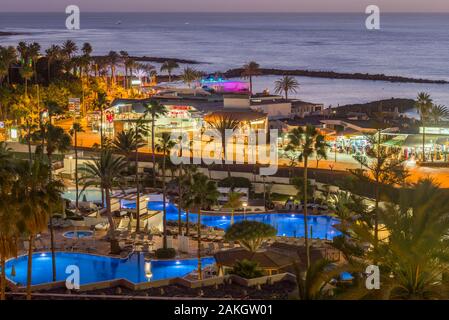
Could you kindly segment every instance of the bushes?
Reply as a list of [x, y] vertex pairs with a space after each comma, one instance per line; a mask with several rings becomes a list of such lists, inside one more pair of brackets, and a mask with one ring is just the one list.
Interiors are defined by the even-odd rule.
[[236, 261], [235, 265], [234, 265], [232, 270], [228, 273], [233, 274], [239, 276], [246, 279], [258, 278], [264, 275], [262, 271], [258, 268], [258, 263], [256, 262], [245, 259], [244, 259], [240, 261]]
[[255, 221], [245, 220], [234, 224], [226, 231], [225, 240], [230, 241], [238, 241], [241, 245], [243, 247], [249, 251], [254, 252], [259, 248], [262, 243], [264, 239], [276, 236], [277, 232], [275, 228], [270, 225]]
[[175, 257], [176, 255], [176, 251], [174, 248], [170, 248], [164, 249], [165, 248], [160, 248], [156, 250], [155, 253], [156, 258], [161, 259], [171, 259]]

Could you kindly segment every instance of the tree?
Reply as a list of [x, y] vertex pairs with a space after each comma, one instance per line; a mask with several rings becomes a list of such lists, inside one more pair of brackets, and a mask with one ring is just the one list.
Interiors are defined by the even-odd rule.
[[18, 211], [18, 202], [11, 190], [16, 177], [14, 173], [14, 164], [12, 158], [11, 149], [7, 147], [6, 142], [0, 142], [0, 201], [2, 204], [0, 207], [0, 266], [1, 270], [0, 285], [0, 300], [5, 300], [6, 282], [6, 260], [11, 257], [17, 256], [18, 252], [17, 241], [23, 231], [23, 224]]
[[263, 274], [262, 269], [261, 271], [257, 262], [245, 259], [241, 260], [237, 260], [234, 265], [230, 273], [244, 278], [247, 279], [257, 278], [263, 276]]
[[115, 229], [114, 221], [112, 215], [110, 194], [112, 187], [116, 185], [122, 177], [127, 164], [123, 156], [115, 156], [110, 148], [105, 148], [100, 151], [100, 156], [97, 160], [93, 158], [91, 162], [86, 163], [85, 167], [79, 168], [83, 176], [81, 180], [84, 184], [83, 191], [90, 186], [98, 186], [105, 191], [107, 215], [110, 224], [109, 233], [112, 248], [115, 244], [115, 237], [114, 233]]
[[237, 192], [229, 192], [228, 196], [228, 200], [224, 206], [226, 208], [230, 208], [231, 210], [231, 225], [235, 224], [234, 223], [234, 211], [242, 207], [242, 194]]
[[166, 175], [165, 177], [166, 167], [166, 159], [169, 154], [171, 149], [174, 147], [175, 143], [171, 138], [170, 133], [164, 132], [162, 135], [160, 142], [156, 146], [156, 151], [162, 154], [162, 178], [163, 200], [163, 245], [164, 249], [167, 249], [167, 232], [166, 203], [166, 185], [165, 181]]
[[113, 142], [114, 150], [118, 153], [123, 155], [128, 164], [128, 174], [131, 174], [131, 157], [132, 153], [136, 152], [137, 149], [142, 147], [146, 144], [141, 136], [136, 136], [136, 133], [134, 129], [131, 129], [123, 131], [117, 133]]
[[288, 93], [297, 93], [298, 87], [299, 89], [299, 84], [295, 77], [290, 76], [286, 75], [287, 76], [284, 76], [280, 79], [275, 81], [275, 93], [279, 94], [284, 93], [286, 101], [288, 98]]
[[[206, 120], [208, 124], [212, 129], [219, 136], [221, 140], [222, 156], [223, 165], [225, 165], [226, 161], [227, 142], [226, 137], [227, 139], [227, 133], [231, 135], [240, 127], [240, 122], [231, 115], [229, 114], [220, 114], [220, 115], [209, 120]], [[227, 165], [228, 177], [231, 177], [230, 169]]]
[[196, 70], [192, 68], [188, 67], [184, 69], [180, 79], [184, 80], [182, 81], [187, 84], [190, 89], [192, 82], [196, 81], [197, 80], [201, 77], [200, 73]]
[[373, 218], [374, 222], [374, 236], [376, 240], [375, 246], [377, 246], [379, 227], [379, 205], [381, 198], [382, 186], [392, 186], [404, 184], [408, 174], [404, 167], [403, 162], [399, 157], [400, 149], [388, 148], [381, 144], [387, 140], [381, 137], [380, 130], [378, 130], [378, 133], [367, 138], [371, 146], [366, 152], [368, 159], [367, 161], [361, 160], [361, 164], [364, 169], [360, 170], [349, 170], [352, 173], [362, 181], [374, 181], [375, 185], [375, 205]]
[[110, 68], [111, 78], [111, 82], [112, 84], [115, 83], [115, 75], [116, 67], [120, 60], [120, 57], [118, 53], [114, 51], [110, 51], [107, 56], [108, 61]]
[[250, 94], [252, 95], [253, 90], [253, 86], [252, 77], [255, 76], [259, 75], [261, 74], [260, 69], [260, 65], [257, 63], [253, 61], [251, 61], [246, 64], [243, 67], [242, 77], [247, 78], [249, 78], [250, 84]]
[[156, 187], [156, 175], [155, 144], [155, 125], [156, 121], [159, 117], [164, 115], [168, 112], [164, 105], [155, 100], [151, 100], [148, 104], [145, 104], [145, 109], [144, 116], [145, 118], [150, 117], [151, 127], [151, 148], [152, 152], [153, 174], [153, 186]]
[[49, 181], [49, 175], [50, 167], [37, 159], [33, 162], [31, 166], [27, 163], [22, 163], [18, 168], [19, 176], [13, 188], [12, 193], [19, 202], [19, 212], [24, 222], [24, 226], [28, 240], [28, 254], [27, 293], [27, 300], [31, 300], [32, 264], [32, 256], [35, 236], [39, 233], [46, 231], [49, 217], [48, 213], [51, 207], [61, 196], [64, 185], [59, 181], [55, 180]]
[[416, 105], [416, 109], [417, 109], [420, 116], [422, 127], [422, 149], [423, 147], [422, 161], [424, 162], [426, 161], [425, 150], [425, 127], [427, 122], [429, 118], [429, 114], [433, 104], [432, 100], [430, 97], [430, 95], [424, 92], [422, 92], [418, 94]]
[[[52, 174], [52, 158], [53, 154], [57, 151], [63, 153], [68, 151], [71, 144], [71, 140], [70, 136], [66, 133], [62, 127], [55, 126], [51, 124], [44, 125], [45, 130], [42, 132], [41, 136], [42, 140], [46, 142], [46, 148], [49, 170], [48, 174], [49, 174], [48, 178], [51, 183], [53, 179]], [[51, 241], [52, 263], [53, 281], [56, 281], [56, 258], [55, 253], [54, 232], [52, 214], [52, 208], [51, 204], [48, 208], [49, 221]]]
[[19, 71], [22, 78], [24, 79], [25, 83], [25, 89], [24, 93], [25, 97], [28, 97], [28, 81], [32, 78], [34, 73], [31, 65], [27, 64], [25, 64], [21, 66], [20, 71]]
[[198, 274], [199, 280], [202, 280], [201, 261], [201, 213], [202, 209], [215, 203], [219, 197], [219, 193], [216, 186], [215, 181], [209, 180], [207, 176], [201, 173], [195, 173], [192, 177], [192, 185], [191, 189], [192, 203], [191, 207], [197, 210], [197, 227], [198, 237], [197, 241], [198, 247], [197, 246], [198, 262]]
[[78, 48], [75, 42], [71, 40], [66, 40], [62, 45], [62, 52], [66, 57], [69, 61], [73, 56], [78, 50]]
[[377, 258], [380, 270], [382, 290], [368, 290], [364, 287], [351, 289], [347, 294], [351, 297], [375, 299], [447, 299], [449, 295], [449, 289], [445, 280], [445, 274], [449, 271], [447, 262], [449, 258], [447, 233], [449, 229], [449, 206], [447, 202], [447, 191], [439, 188], [431, 179], [420, 180], [409, 188], [400, 188], [398, 197], [378, 211], [384, 225], [386, 238], [379, 242], [373, 235], [369, 226], [362, 221], [358, 220], [353, 221], [351, 228], [355, 235], [352, 239], [359, 244], [371, 245], [372, 249], [363, 251], [362, 261], [370, 261]]
[[11, 66], [17, 59], [17, 54], [16, 49], [12, 46], [4, 47], [0, 46], [0, 87], [1, 87], [3, 79], [6, 77], [8, 84], [10, 84], [10, 80], [9, 73]]
[[258, 250], [262, 243], [265, 239], [270, 238], [276, 236], [276, 230], [273, 226], [263, 223], [256, 221], [244, 220], [236, 223], [226, 230], [225, 239], [227, 241], [238, 241], [242, 247], [249, 251], [254, 252]]
[[179, 64], [176, 61], [170, 60], [166, 61], [161, 65], [160, 71], [162, 72], [166, 71], [168, 74], [169, 78], [169, 82], [171, 82], [172, 71], [179, 68]]
[[305, 129], [303, 127], [299, 127], [292, 130], [289, 135], [289, 142], [285, 149], [288, 152], [297, 152], [299, 161], [304, 161], [303, 180], [304, 185], [303, 190], [303, 198], [304, 231], [307, 261], [307, 268], [310, 268], [310, 251], [308, 239], [307, 198], [308, 193], [307, 189], [308, 177], [308, 158], [314, 154], [319, 155], [326, 160], [328, 154], [326, 153], [327, 145], [324, 138], [314, 126], [307, 125]]
[[49, 84], [50, 83], [51, 77], [51, 66], [53, 62], [61, 56], [61, 48], [57, 45], [52, 45], [47, 49], [45, 50], [47, 61], [47, 70], [48, 76], [47, 74], [48, 80]]
[[75, 180], [76, 200], [75, 205], [77, 213], [79, 210], [79, 187], [78, 166], [78, 133], [84, 132], [84, 128], [83, 130], [81, 123], [74, 122], [69, 132], [72, 137], [73, 137], [74, 141], [73, 146], [74, 146], [75, 156]]

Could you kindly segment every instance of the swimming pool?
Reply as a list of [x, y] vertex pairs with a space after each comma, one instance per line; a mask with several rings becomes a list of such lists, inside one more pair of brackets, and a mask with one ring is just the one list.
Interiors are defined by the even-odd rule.
[[[87, 189], [82, 192], [80, 187], [79, 191], [80, 193], [79, 197], [79, 201], [83, 201], [85, 200], [93, 202], [99, 202], [101, 203], [102, 198], [100, 189]], [[72, 188], [70, 188], [65, 192], [63, 193], [62, 197], [68, 200], [75, 201], [76, 201], [76, 189]]]
[[[150, 262], [152, 275], [150, 279], [146, 277], [145, 270], [147, 266], [143, 254], [136, 253], [132, 255], [127, 259], [122, 259], [81, 253], [61, 252], [56, 252], [57, 281], [63, 281], [69, 276], [65, 272], [67, 266], [72, 265], [78, 266], [80, 270], [80, 285], [122, 278], [137, 283], [166, 279], [185, 276], [197, 268], [197, 259], [169, 260], [154, 260]], [[48, 283], [52, 282], [52, 264], [51, 253], [33, 253], [32, 280], [33, 285]], [[27, 256], [21, 256], [16, 259], [12, 259], [6, 262], [6, 276], [12, 281], [20, 285], [25, 285], [27, 277]], [[206, 257], [202, 259], [203, 266], [211, 265], [215, 263], [214, 257]], [[13, 264], [15, 269], [15, 277], [11, 274]]]
[[93, 231], [86, 230], [82, 230], [80, 231], [69, 231], [64, 233], [63, 236], [66, 238], [72, 239], [75, 238], [89, 238], [93, 236]]
[[[246, 215], [246, 219], [265, 223], [274, 226], [277, 230], [279, 236], [300, 237], [304, 237], [304, 218], [303, 214], [273, 213], [268, 214], [265, 213], [261, 214], [256, 214]], [[331, 239], [341, 233], [332, 226], [340, 221], [336, 219], [328, 216], [312, 216], [311, 214], [308, 218], [308, 225], [311, 230], [311, 235], [313, 238], [326, 239]], [[227, 229], [231, 223], [231, 217], [228, 215], [218, 216], [202, 215], [201, 220], [202, 224], [212, 227], [217, 227]], [[168, 203], [166, 207], [167, 216], [167, 220], [178, 221], [178, 209], [173, 203]], [[148, 209], [152, 210], [163, 211], [163, 202], [153, 201], [148, 203]], [[197, 214], [189, 213], [189, 222], [197, 223]], [[234, 222], [245, 220], [243, 215], [234, 215]], [[122, 207], [135, 208], [135, 203], [123, 203]], [[186, 213], [182, 211], [182, 221], [186, 221]]]

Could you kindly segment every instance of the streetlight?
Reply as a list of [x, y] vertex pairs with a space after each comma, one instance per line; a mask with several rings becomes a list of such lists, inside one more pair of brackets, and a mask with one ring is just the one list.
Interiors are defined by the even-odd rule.
[[243, 205], [244, 213], [244, 220], [246, 220], [246, 209], [248, 205], [247, 202], [243, 202], [242, 207]]

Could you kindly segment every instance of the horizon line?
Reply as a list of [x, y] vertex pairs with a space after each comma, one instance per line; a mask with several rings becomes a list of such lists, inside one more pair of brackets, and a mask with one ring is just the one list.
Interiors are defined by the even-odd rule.
[[[290, 14], [296, 14], [300, 13], [311, 14], [357, 14], [361, 13], [365, 14], [364, 11], [271, 11], [244, 11], [246, 10], [240, 11], [172, 11], [129, 11], [125, 10], [117, 11], [112, 11], [88, 10], [82, 12], [89, 13], [202, 13], [206, 14], [210, 13], [214, 14], [218, 13], [239, 14], [250, 14], [267, 13]], [[449, 14], [449, 8], [448, 11], [385, 11], [381, 11], [381, 13], [411, 14]], [[29, 14], [46, 13], [61, 13], [65, 14], [65, 11], [55, 10], [50, 10], [46, 11], [42, 10], [32, 11], [1, 11], [0, 9], [0, 13], [25, 13]]]

